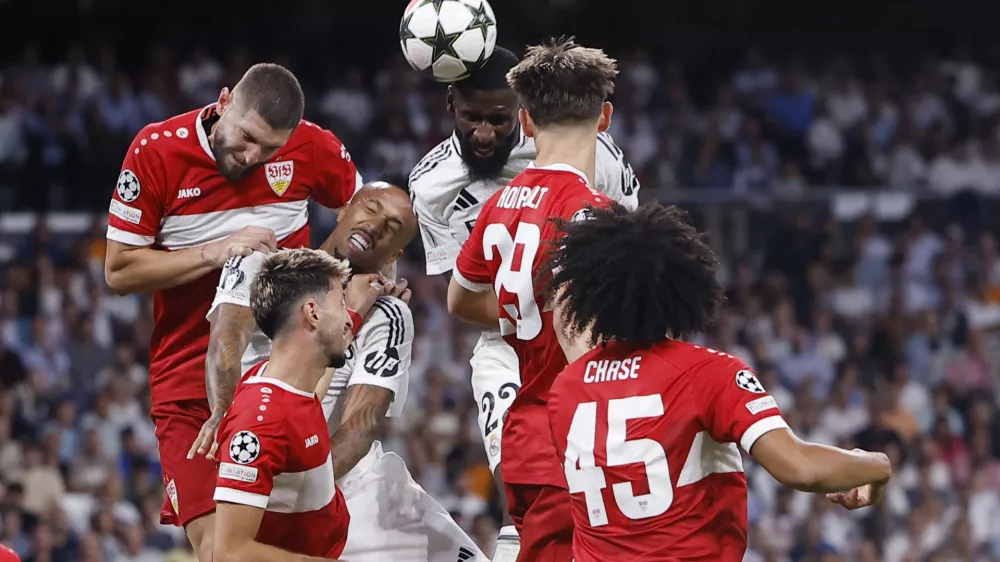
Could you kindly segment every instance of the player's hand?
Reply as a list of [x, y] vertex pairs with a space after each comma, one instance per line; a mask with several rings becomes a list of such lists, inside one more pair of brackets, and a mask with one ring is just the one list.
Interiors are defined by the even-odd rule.
[[347, 307], [356, 312], [363, 318], [368, 314], [378, 297], [388, 294], [392, 289], [394, 284], [378, 274], [355, 274], [348, 283], [346, 291], [346, 301]]
[[202, 247], [202, 257], [217, 267], [222, 267], [229, 258], [235, 256], [247, 256], [256, 251], [268, 253], [277, 249], [277, 240], [274, 231], [267, 228], [252, 226], [247, 226], [223, 239], [206, 245]]
[[411, 291], [408, 287], [408, 283], [406, 279], [400, 279], [395, 282], [394, 286], [388, 294], [403, 301], [403, 302], [408, 304], [412, 295]]
[[196, 440], [192, 445], [187, 455], [187, 459], [193, 459], [196, 455], [204, 455], [208, 460], [212, 461], [216, 460], [215, 455], [218, 448], [217, 436], [219, 427], [223, 417], [224, 413], [214, 414], [203, 425]]
[[884, 491], [885, 483], [880, 484], [870, 484], [852, 489], [846, 492], [830, 493], [826, 494], [826, 498], [832, 502], [840, 505], [849, 510], [854, 510], [875, 505], [880, 501]]

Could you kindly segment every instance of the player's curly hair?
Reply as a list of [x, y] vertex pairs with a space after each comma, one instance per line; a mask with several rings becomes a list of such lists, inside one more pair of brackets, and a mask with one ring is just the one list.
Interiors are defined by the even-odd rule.
[[614, 91], [614, 80], [618, 73], [617, 61], [604, 53], [601, 49], [589, 48], [577, 45], [572, 37], [563, 37], [559, 39], [551, 39], [541, 45], [529, 47], [525, 56], [507, 75], [507, 80], [512, 89], [518, 94], [522, 107], [527, 111], [535, 125], [542, 127], [553, 124], [571, 124], [597, 119], [601, 114], [603, 104]]
[[250, 308], [258, 326], [265, 335], [272, 339], [278, 334], [291, 317], [303, 298], [323, 295], [332, 289], [335, 283], [345, 284], [349, 278], [350, 266], [346, 261], [335, 258], [323, 251], [304, 248], [279, 250], [265, 257], [250, 286]]
[[724, 290], [716, 278], [717, 261], [714, 252], [693, 226], [687, 222], [687, 213], [676, 207], [650, 202], [631, 212], [618, 205], [605, 209], [590, 209], [586, 214], [590, 220], [559, 221], [563, 236], [557, 240], [550, 259], [551, 276], [547, 284], [548, 297], [561, 309], [564, 322], [571, 333], [580, 334], [590, 329], [592, 346], [613, 340], [648, 347], [667, 338], [684, 338], [702, 331], [712, 324], [724, 299]]

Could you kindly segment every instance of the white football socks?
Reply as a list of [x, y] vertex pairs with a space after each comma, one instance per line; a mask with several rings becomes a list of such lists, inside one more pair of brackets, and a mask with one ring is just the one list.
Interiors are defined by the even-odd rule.
[[516, 562], [520, 549], [519, 536], [514, 525], [509, 525], [501, 528], [498, 535], [497, 543], [493, 558], [493, 562]]

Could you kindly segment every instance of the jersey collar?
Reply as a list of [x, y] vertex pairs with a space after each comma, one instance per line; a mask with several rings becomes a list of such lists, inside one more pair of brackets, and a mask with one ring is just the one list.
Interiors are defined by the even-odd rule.
[[211, 104], [202, 109], [196, 116], [195, 129], [201, 147], [208, 156], [214, 161], [215, 157], [208, 139], [208, 134], [204, 127], [204, 120], [208, 118], [215, 113], [215, 104]]
[[278, 379], [262, 376], [269, 363], [270, 362], [266, 362], [255, 375], [247, 378], [243, 383], [252, 384], [262, 383], [271, 384], [291, 393], [308, 398], [312, 398], [315, 397], [315, 393], [310, 393], [299, 389], [285, 382]]
[[528, 169], [554, 171], [573, 173], [577, 175], [589, 186], [590, 184], [586, 174], [572, 166], [564, 163], [556, 163], [545, 166], [536, 166], [533, 161], [527, 165]]

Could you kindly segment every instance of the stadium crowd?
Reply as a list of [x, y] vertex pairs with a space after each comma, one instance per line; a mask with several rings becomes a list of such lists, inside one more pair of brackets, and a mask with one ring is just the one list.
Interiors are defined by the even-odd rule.
[[[849, 225], [804, 211], [774, 217], [765, 243], [745, 258], [725, 263], [729, 303], [715, 331], [700, 336], [704, 344], [736, 354], [752, 365], [798, 435], [814, 441], [886, 451], [896, 472], [882, 506], [849, 513], [817, 497], [783, 490], [749, 460], [751, 561], [1000, 561], [1000, 253], [995, 232], [959, 223], [935, 232], [919, 211], [901, 225], [883, 226], [870, 217]], [[103, 281], [104, 217], [99, 212], [88, 235], [67, 238], [52, 232], [42, 220], [30, 236], [0, 238], [6, 247], [0, 294], [0, 541], [32, 561], [193, 561], [181, 532], [158, 524], [163, 493], [148, 403], [147, 345], [152, 321], [148, 297], [110, 295]], [[1000, 193], [1000, 88], [987, 60], [976, 61], [962, 48], [946, 58], [928, 57], [906, 73], [882, 56], [854, 62], [842, 56], [813, 64], [794, 59], [775, 64], [751, 48], [745, 62], [729, 70], [716, 88], [688, 88], [689, 71], [677, 60], [658, 65], [640, 51], [623, 58], [612, 133], [639, 173], [646, 197], [673, 186], [795, 194], [814, 186], [888, 185], [906, 190], [926, 187], [946, 196], [968, 188], [986, 197]], [[125, 75], [109, 49], [90, 53], [76, 45], [54, 65], [27, 46], [18, 62], [0, 71], [0, 208], [105, 210], [124, 150], [140, 126], [214, 100], [223, 85], [232, 85], [253, 60], [240, 50], [223, 63], [202, 50], [179, 62], [165, 49], [152, 49], [143, 75]], [[448, 317], [442, 279], [423, 277], [422, 251], [413, 247], [399, 273], [411, 281], [416, 332], [407, 414], [386, 430], [385, 446], [403, 455], [412, 474], [489, 551], [496, 536], [498, 511], [475, 420], [477, 407], [470, 395], [468, 359], [479, 333]], [[341, 136], [366, 174], [408, 171], [428, 148], [452, 132], [441, 89], [424, 83], [398, 61], [373, 74], [353, 69], [333, 77], [306, 78], [309, 117]]]

